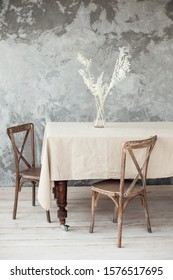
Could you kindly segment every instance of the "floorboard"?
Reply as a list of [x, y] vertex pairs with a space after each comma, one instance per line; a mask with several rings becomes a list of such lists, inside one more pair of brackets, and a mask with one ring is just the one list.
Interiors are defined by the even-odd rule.
[[73, 260], [77, 259], [84, 260], [98, 259], [113, 260], [133, 260], [137, 259], [150, 260], [173, 260], [173, 186], [161, 185], [156, 186], [148, 186], [148, 200], [151, 224], [152, 226], [152, 233], [147, 233], [143, 210], [140, 204], [137, 200], [128, 207], [124, 215], [123, 228], [123, 248], [118, 249], [116, 245], [117, 241], [117, 225], [112, 223], [113, 206], [112, 201], [106, 198], [100, 200], [96, 212], [94, 234], [89, 233], [91, 194], [90, 187], [68, 187], [68, 215], [67, 222], [70, 226], [68, 232], [62, 231], [58, 222], [57, 218], [55, 201], [52, 202], [51, 214], [52, 224], [47, 223], [45, 212], [38, 203], [35, 207], [31, 207], [31, 189], [26, 187], [22, 189], [18, 208], [17, 219], [12, 221], [12, 212], [14, 192], [14, 188], [4, 187], [0, 187], [0, 215], [1, 219], [0, 230], [0, 260], [7, 260], [12, 259], [17, 260], [21, 259], [25, 260], [30, 259], [35, 260], [39, 259], [62, 260]]

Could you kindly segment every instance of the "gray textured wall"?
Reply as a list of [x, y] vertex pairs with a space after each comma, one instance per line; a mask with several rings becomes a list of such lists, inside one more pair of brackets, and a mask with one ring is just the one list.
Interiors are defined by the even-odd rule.
[[14, 184], [14, 171], [9, 141], [6, 135], [6, 127], [25, 122], [34, 122], [36, 127], [37, 160], [39, 163], [43, 133], [46, 121], [92, 121], [94, 117], [94, 105], [93, 98], [86, 88], [78, 71], [81, 65], [77, 59], [78, 52], [89, 58], [93, 58], [93, 72], [96, 78], [101, 71], [105, 71], [105, 79], [109, 81], [118, 53], [118, 47], [125, 46], [129, 48], [132, 56], [131, 61], [131, 71], [123, 82], [116, 87], [106, 101], [106, 116], [108, 121], [173, 121], [173, 88], [172, 84], [173, 40], [173, 1], [167, 0], [90, 0], [56, 0], [0, 0], [0, 124], [0, 186], [9, 186]]

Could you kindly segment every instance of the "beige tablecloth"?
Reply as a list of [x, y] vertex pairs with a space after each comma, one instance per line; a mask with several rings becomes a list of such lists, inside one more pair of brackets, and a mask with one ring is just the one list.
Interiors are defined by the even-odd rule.
[[[51, 184], [55, 180], [73, 180], [96, 179], [119, 178], [120, 174], [120, 160], [122, 143], [127, 140], [136, 140], [152, 136], [157, 135], [158, 139], [155, 146], [149, 163], [148, 178], [160, 178], [173, 176], [173, 122], [137, 122], [107, 123], [105, 128], [95, 128], [92, 123], [84, 123], [50, 122], [46, 124], [43, 142], [41, 162], [42, 164], [41, 174], [38, 192], [38, 200], [44, 209], [49, 210], [51, 203]], [[129, 166], [127, 175], [129, 178], [133, 176], [133, 166]]]

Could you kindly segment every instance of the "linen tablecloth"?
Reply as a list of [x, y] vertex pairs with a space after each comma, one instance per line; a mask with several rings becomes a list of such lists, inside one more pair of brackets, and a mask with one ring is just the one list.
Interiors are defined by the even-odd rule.
[[[173, 176], [173, 122], [135, 122], [107, 123], [105, 128], [94, 128], [93, 123], [63, 122], [48, 122], [46, 125], [44, 135], [41, 160], [42, 164], [40, 180], [38, 192], [38, 199], [41, 205], [44, 209], [49, 210], [51, 203], [51, 186], [54, 181], [71, 180], [100, 179], [119, 178], [120, 174], [120, 163], [122, 142], [129, 140], [137, 140], [156, 135], [159, 136], [151, 156], [148, 172], [148, 178], [161, 178]], [[134, 170], [133, 166], [128, 166], [127, 178], [133, 177]]]

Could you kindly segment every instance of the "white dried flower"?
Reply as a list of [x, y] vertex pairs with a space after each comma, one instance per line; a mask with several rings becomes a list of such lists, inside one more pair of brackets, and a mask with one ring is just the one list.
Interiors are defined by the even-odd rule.
[[107, 83], [103, 83], [104, 72], [101, 73], [96, 82], [95, 83], [94, 77], [91, 76], [90, 71], [91, 63], [91, 59], [86, 58], [80, 54], [78, 54], [78, 60], [84, 65], [85, 69], [81, 69], [80, 68], [79, 73], [83, 78], [85, 84], [95, 98], [97, 110], [97, 114], [96, 123], [99, 119], [99, 118], [103, 119], [103, 111], [104, 103], [108, 94], [111, 94], [111, 89], [115, 86], [126, 77], [127, 74], [130, 70], [130, 64], [129, 60], [131, 56], [130, 57], [129, 51], [127, 48], [123, 47], [119, 49], [120, 53], [118, 58], [116, 61], [114, 69], [109, 85]]
[[111, 79], [110, 84], [104, 83], [103, 85], [103, 79], [104, 73], [103, 71], [97, 79], [96, 83], [94, 82], [94, 78], [90, 75], [91, 59], [86, 58], [80, 54], [78, 54], [78, 60], [84, 65], [85, 69], [81, 69], [80, 68], [79, 73], [83, 78], [84, 82], [93, 95], [98, 97], [99, 98], [104, 102], [109, 93], [110, 95], [111, 93], [111, 89], [126, 77], [127, 74], [130, 70], [130, 65], [129, 60], [131, 56], [130, 57], [129, 51], [126, 47], [119, 48], [120, 53], [118, 58], [116, 61], [113, 73]]
[[89, 69], [91, 65], [91, 59], [88, 60], [88, 59], [84, 57], [79, 53], [78, 56], [78, 60], [87, 68], [85, 69]]

